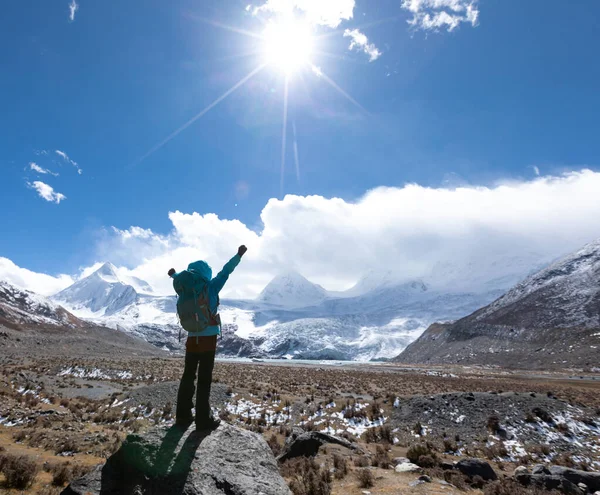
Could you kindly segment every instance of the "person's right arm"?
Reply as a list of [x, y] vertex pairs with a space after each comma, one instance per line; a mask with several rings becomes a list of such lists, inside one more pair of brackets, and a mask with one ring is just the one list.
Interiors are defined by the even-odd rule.
[[218, 274], [211, 282], [211, 285], [214, 291], [218, 294], [222, 289], [231, 274], [240, 262], [243, 256], [247, 250], [246, 246], [243, 245], [238, 248], [238, 252], [223, 268]]

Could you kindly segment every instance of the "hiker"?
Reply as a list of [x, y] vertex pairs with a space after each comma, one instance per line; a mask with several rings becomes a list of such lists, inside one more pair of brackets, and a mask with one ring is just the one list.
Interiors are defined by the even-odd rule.
[[186, 344], [185, 365], [178, 392], [176, 415], [176, 424], [186, 428], [194, 421], [192, 412], [196, 373], [198, 374], [196, 394], [196, 414], [195, 421], [197, 430], [212, 430], [218, 427], [220, 420], [213, 417], [210, 406], [210, 391], [217, 344], [217, 337], [221, 332], [221, 322], [218, 313], [219, 293], [247, 250], [243, 244], [235, 256], [225, 265], [220, 273], [213, 279], [211, 267], [204, 261], [191, 262], [187, 270], [177, 273], [172, 267], [168, 273], [173, 280], [173, 286], [178, 296], [177, 311], [181, 325], [188, 333]]

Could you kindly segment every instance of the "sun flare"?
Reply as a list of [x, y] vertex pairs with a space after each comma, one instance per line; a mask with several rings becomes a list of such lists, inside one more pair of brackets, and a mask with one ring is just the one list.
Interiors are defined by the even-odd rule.
[[309, 25], [294, 18], [281, 21], [268, 23], [263, 34], [265, 59], [266, 63], [274, 68], [283, 72], [288, 75], [293, 73], [306, 66], [310, 63], [310, 57], [312, 53], [314, 41], [313, 35]]

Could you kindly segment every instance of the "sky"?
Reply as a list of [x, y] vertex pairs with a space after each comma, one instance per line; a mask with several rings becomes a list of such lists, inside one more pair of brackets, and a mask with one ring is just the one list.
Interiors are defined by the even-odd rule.
[[368, 271], [392, 270], [405, 279], [424, 277], [439, 263], [468, 264], [472, 259], [495, 261], [523, 255], [546, 262], [600, 237], [599, 65], [597, 61], [599, 2], [580, 0], [576, 9], [560, 0], [366, 0], [144, 1], [49, 0], [6, 4], [0, 19], [0, 197], [4, 210], [0, 239], [0, 279], [49, 296], [106, 261], [151, 283], [158, 293], [169, 293], [168, 268], [181, 269], [195, 259], [207, 259], [217, 270], [243, 242], [251, 248], [224, 295], [252, 298], [276, 274], [293, 269], [333, 291], [348, 288]]

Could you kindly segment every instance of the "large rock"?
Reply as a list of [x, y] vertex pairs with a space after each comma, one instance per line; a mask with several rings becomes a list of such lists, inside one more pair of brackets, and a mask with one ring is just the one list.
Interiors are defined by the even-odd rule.
[[129, 435], [122, 446], [105, 464], [81, 479], [74, 481], [63, 491], [62, 495], [161, 495], [177, 494], [196, 495], [269, 495], [292, 494], [278, 471], [278, 467], [270, 448], [260, 435], [229, 425], [225, 424], [209, 434], [173, 427], [169, 429], [157, 428], [143, 435]]
[[584, 495], [585, 493], [577, 486], [562, 476], [549, 474], [531, 474], [523, 473], [515, 476], [516, 480], [522, 485], [526, 487], [535, 487], [548, 490], [557, 490], [566, 495]]
[[549, 470], [552, 475], [556, 475], [566, 479], [575, 484], [583, 483], [587, 486], [589, 491], [594, 492], [600, 490], [600, 472], [590, 472], [573, 469], [561, 466], [550, 466]]
[[293, 435], [288, 438], [284, 447], [282, 454], [278, 457], [278, 461], [282, 462], [297, 457], [310, 457], [315, 456], [318, 452], [320, 447], [326, 444], [337, 444], [352, 450], [363, 452], [357, 445], [352, 443], [345, 439], [321, 432], [314, 431], [308, 432], [301, 432], [296, 430]]
[[480, 459], [472, 458], [466, 458], [468, 459], [463, 459], [456, 463], [455, 467], [463, 474], [471, 477], [478, 476], [487, 481], [493, 481], [497, 479], [497, 475], [489, 463]]

